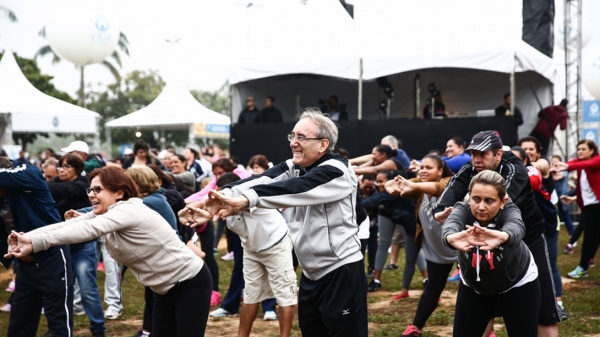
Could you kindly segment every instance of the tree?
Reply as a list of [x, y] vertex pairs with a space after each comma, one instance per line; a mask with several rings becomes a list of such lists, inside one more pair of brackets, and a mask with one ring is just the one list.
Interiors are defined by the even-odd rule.
[[[84, 78], [84, 70], [85, 66], [76, 65], [76, 68], [80, 70], [80, 79], [79, 100], [79, 105], [83, 107], [85, 106], [85, 98], [84, 89], [85, 85]], [[47, 45], [40, 48], [35, 54], [35, 58], [44, 56], [48, 54], [53, 55], [53, 64], [60, 62], [61, 58], [53, 51], [49, 45]], [[127, 37], [124, 33], [120, 32], [118, 43], [119, 49], [129, 57], [129, 52], [128, 48], [129, 44]], [[115, 78], [116, 82], [120, 82], [121, 78], [119, 71], [113, 64], [106, 59], [99, 63], [108, 69], [112, 73]], [[120, 69], [122, 66], [120, 53], [116, 50], [109, 56], [118, 66]], [[43, 37], [46, 37], [45, 27], [43, 27], [38, 34]]]
[[192, 95], [203, 105], [209, 109], [220, 113], [225, 115], [229, 115], [229, 84], [227, 80], [218, 90], [213, 92], [209, 91], [191, 90]]
[[12, 22], [16, 22], [18, 21], [16, 15], [9, 9], [3, 6], [0, 6], [0, 13], [2, 13]]
[[[31, 59], [21, 58], [15, 52], [14, 54], [18, 65], [25, 76], [32, 85], [39, 90], [44, 93], [51, 96], [76, 105], [76, 101], [66, 93], [58, 90], [51, 81], [54, 77], [47, 75], [43, 75], [40, 70], [35, 60]], [[16, 143], [21, 145], [25, 152], [28, 143], [31, 143], [36, 140], [38, 136], [48, 137], [48, 133], [23, 133], [13, 132], [13, 139]], [[0, 53], [0, 58], [4, 54]]]

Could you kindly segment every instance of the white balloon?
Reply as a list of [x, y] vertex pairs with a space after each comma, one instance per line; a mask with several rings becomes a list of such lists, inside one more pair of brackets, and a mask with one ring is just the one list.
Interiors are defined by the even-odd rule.
[[45, 27], [47, 38], [53, 51], [61, 57], [73, 63], [83, 66], [100, 62], [113, 53], [120, 37], [120, 31], [110, 13], [96, 1], [67, 1], [56, 4], [50, 14]]
[[[555, 44], [560, 48], [564, 50], [564, 40], [565, 36], [564, 31], [564, 19], [556, 17], [554, 25], [554, 30]], [[592, 27], [588, 24], [586, 20], [582, 20], [582, 48], [584, 48], [590, 41], [593, 35], [593, 31]]]
[[582, 76], [583, 82], [586, 88], [595, 98], [600, 100], [600, 44], [597, 44], [587, 49], [583, 56], [582, 63]]

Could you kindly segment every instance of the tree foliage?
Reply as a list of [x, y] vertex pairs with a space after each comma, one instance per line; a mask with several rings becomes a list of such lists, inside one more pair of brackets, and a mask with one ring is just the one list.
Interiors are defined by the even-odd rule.
[[[33, 86], [42, 92], [48, 95], [73, 104], [77, 104], [75, 100], [65, 92], [58, 90], [51, 81], [52, 81], [53, 77], [48, 75], [43, 75], [35, 60], [19, 57], [15, 52], [16, 61], [24, 75]], [[13, 140], [22, 146], [24, 151], [26, 148], [28, 143], [31, 143], [36, 140], [38, 136], [48, 137], [48, 133], [23, 133], [13, 132]], [[0, 57], [2, 57], [4, 53], [0, 53]]]

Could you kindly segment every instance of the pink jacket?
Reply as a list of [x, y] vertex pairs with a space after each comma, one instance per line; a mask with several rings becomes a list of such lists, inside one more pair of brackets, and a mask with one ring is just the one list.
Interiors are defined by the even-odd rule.
[[[213, 179], [207, 186], [200, 191], [192, 195], [185, 199], [185, 202], [188, 203], [204, 200], [207, 196], [208, 192], [216, 189], [216, 180], [218, 179]], [[240, 177], [240, 179], [244, 179], [252, 176], [247, 171], [239, 168], [233, 169], [233, 173]]]

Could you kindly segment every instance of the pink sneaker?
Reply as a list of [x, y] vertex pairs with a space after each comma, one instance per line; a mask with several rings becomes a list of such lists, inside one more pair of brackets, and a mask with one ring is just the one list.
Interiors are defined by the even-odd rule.
[[99, 262], [97, 267], [97, 271], [102, 272], [104, 272], [105, 271], [103, 262]]
[[11, 310], [11, 304], [8, 303], [6, 304], [0, 308], [0, 311], [5, 312], [10, 312]]
[[496, 337], [495, 333], [493, 332], [495, 331], [491, 331], [490, 335], [488, 336], [491, 337]]
[[213, 306], [218, 305], [221, 301], [221, 296], [219, 292], [213, 290], [212, 292], [210, 305]]
[[233, 251], [225, 255], [220, 258], [225, 261], [229, 261], [234, 259], [234, 255]]
[[8, 286], [5, 290], [7, 291], [5, 292], [14, 292], [15, 290], [15, 281], [13, 280], [11, 280]]

